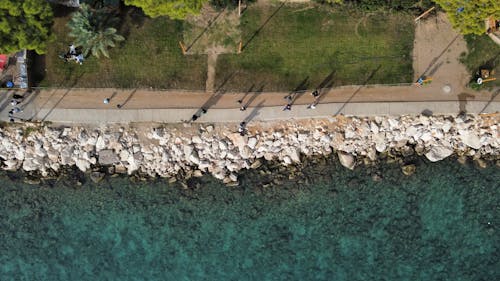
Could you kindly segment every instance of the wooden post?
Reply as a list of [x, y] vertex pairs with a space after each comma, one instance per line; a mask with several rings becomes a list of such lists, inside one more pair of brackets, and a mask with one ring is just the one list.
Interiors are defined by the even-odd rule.
[[238, 46], [238, 50], [237, 52], [239, 55], [242, 51], [242, 41], [240, 41]]
[[241, 0], [239, 0], [238, 3], [238, 15], [240, 18], [241, 14]]
[[183, 54], [184, 56], [186, 54], [186, 50], [184, 45], [183, 45], [181, 41], [179, 41], [179, 44]]
[[425, 16], [433, 10], [435, 9], [435, 6], [432, 7], [423, 13], [415, 19], [415, 23], [416, 22], [420, 19]]

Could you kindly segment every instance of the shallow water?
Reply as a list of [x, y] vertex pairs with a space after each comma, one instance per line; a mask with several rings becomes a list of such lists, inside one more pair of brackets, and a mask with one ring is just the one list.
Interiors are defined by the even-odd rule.
[[81, 187], [64, 187], [62, 182], [53, 187], [30, 186], [2, 175], [0, 196], [0, 280], [500, 280], [500, 214], [499, 169], [494, 167], [481, 170], [472, 165], [462, 166], [450, 160], [435, 164], [419, 163], [417, 173], [410, 177], [403, 176], [397, 166], [383, 166], [384, 180], [377, 182], [373, 181], [367, 169], [359, 168], [354, 172], [335, 165], [307, 170], [322, 170], [306, 183], [298, 185], [286, 180], [280, 187], [256, 188], [259, 171], [246, 172], [242, 177], [243, 186], [236, 188], [225, 187], [208, 177], [201, 178], [201, 187], [195, 190], [181, 190], [177, 184], [170, 186], [163, 181], [134, 183], [126, 178], [109, 178], [98, 187], [89, 181]]

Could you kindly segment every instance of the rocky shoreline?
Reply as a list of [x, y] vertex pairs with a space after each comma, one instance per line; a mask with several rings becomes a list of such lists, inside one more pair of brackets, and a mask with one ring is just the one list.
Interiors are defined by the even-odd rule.
[[433, 163], [454, 155], [462, 162], [472, 159], [482, 168], [492, 161], [499, 165], [500, 159], [499, 115], [466, 115], [457, 117], [449, 116], [351, 117], [338, 116], [324, 119], [281, 121], [261, 123], [255, 122], [248, 126], [248, 132], [243, 136], [236, 132], [236, 125], [191, 124], [177, 125], [147, 124], [134, 124], [121, 127], [107, 126], [99, 128], [91, 128], [83, 126], [55, 126], [31, 123], [5, 126], [0, 129], [0, 165], [3, 170], [13, 171], [20, 170], [46, 177], [62, 172], [68, 167], [76, 167], [84, 173], [90, 172], [97, 181], [106, 174], [139, 174], [148, 176], [169, 178], [170, 182], [209, 174], [231, 186], [238, 186], [238, 173], [243, 169], [256, 169], [267, 161], [279, 162], [284, 166], [295, 166], [310, 157], [336, 154], [343, 166], [353, 170], [357, 165], [371, 166], [383, 161], [400, 163], [404, 174], [411, 175], [416, 167], [412, 163], [412, 158], [424, 156]]

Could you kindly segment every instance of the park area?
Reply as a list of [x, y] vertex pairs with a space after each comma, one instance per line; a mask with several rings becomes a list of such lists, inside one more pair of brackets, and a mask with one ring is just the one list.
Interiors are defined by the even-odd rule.
[[244, 90], [254, 83], [264, 84], [266, 90], [292, 90], [305, 80], [309, 88], [319, 86], [324, 79], [330, 75], [334, 86], [357, 84], [385, 84], [413, 82], [412, 55], [414, 29], [413, 18], [410, 14], [384, 12], [364, 13], [354, 9], [337, 9], [313, 5], [274, 6], [250, 6], [241, 18], [242, 39], [242, 54], [223, 54], [218, 58], [217, 79], [219, 84], [234, 72], [234, 78], [227, 82], [227, 88], [234, 90]]
[[[296, 89], [298, 85], [309, 88], [358, 84], [381, 84], [408, 83], [413, 81], [412, 55], [414, 32], [413, 15], [401, 12], [380, 11], [367, 13], [353, 8], [336, 9], [316, 4], [252, 4], [244, 10], [239, 23], [219, 17], [213, 20], [221, 23], [209, 26], [204, 30], [207, 34], [216, 33], [218, 42], [226, 42], [225, 49], [218, 54], [215, 67], [215, 87], [224, 84], [225, 89], [233, 91], [246, 91], [254, 84], [258, 87], [263, 86], [266, 91], [280, 91]], [[196, 30], [189, 21], [174, 21], [165, 17], [149, 18], [133, 7], [123, 14], [119, 32], [127, 39], [110, 50], [110, 58], [88, 57], [82, 65], [61, 60], [57, 55], [67, 51], [68, 45], [72, 43], [67, 25], [70, 14], [56, 17], [53, 28], [56, 39], [50, 45], [44, 59], [45, 73], [39, 75], [40, 86], [53, 87], [106, 87], [205, 90], [207, 75], [207, 58], [198, 42], [186, 42], [196, 39]], [[230, 40], [223, 39], [220, 32], [210, 32], [211, 27], [224, 28], [232, 33]], [[184, 41], [184, 45], [192, 45], [193, 50], [201, 50], [184, 55], [178, 43]], [[201, 33], [200, 42], [217, 51], [217, 46], [211, 45]], [[241, 40], [242, 53], [237, 54], [237, 39]]]
[[109, 51], [109, 58], [89, 56], [82, 65], [71, 62], [65, 62], [57, 56], [67, 51], [68, 45], [72, 43], [72, 38], [68, 36], [69, 29], [66, 25], [69, 20], [70, 15], [55, 18], [53, 28], [56, 38], [52, 43], [44, 57], [46, 71], [40, 85], [51, 87], [86, 87], [147, 88], [152, 87], [156, 89], [204, 89], [206, 77], [206, 57], [201, 55], [183, 56], [178, 44], [183, 35], [183, 22], [161, 17], [152, 19], [142, 14], [139, 10], [134, 8], [125, 13], [119, 31], [127, 39]]

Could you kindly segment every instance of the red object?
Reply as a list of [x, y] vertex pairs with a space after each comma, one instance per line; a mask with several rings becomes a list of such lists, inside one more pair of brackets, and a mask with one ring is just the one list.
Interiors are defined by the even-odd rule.
[[7, 64], [8, 60], [8, 56], [3, 54], [0, 54], [0, 70], [3, 70], [5, 65]]

